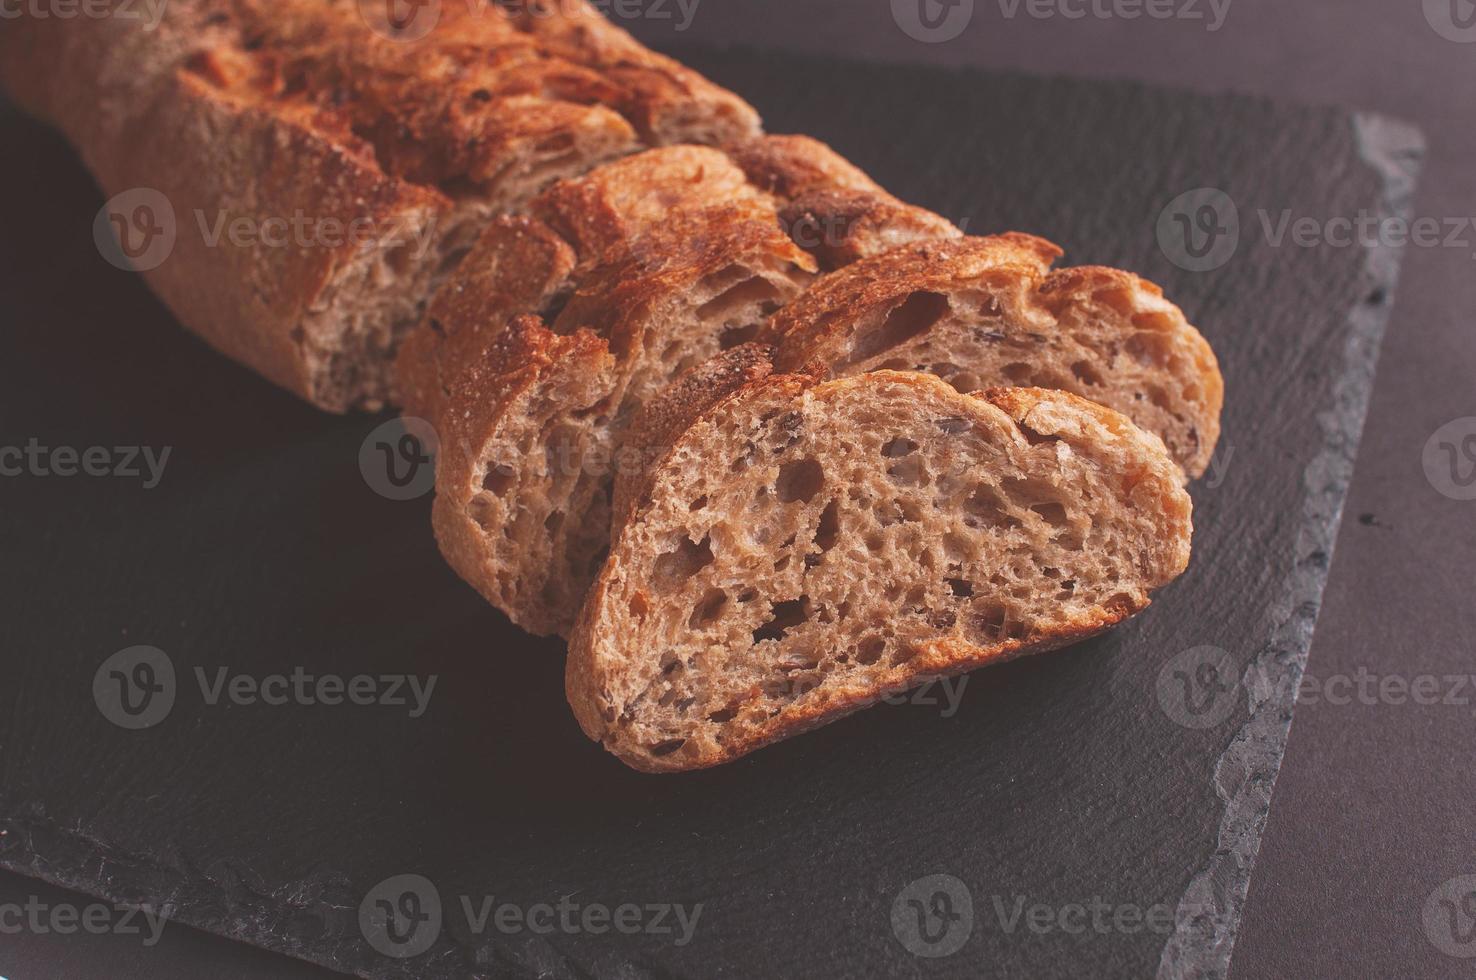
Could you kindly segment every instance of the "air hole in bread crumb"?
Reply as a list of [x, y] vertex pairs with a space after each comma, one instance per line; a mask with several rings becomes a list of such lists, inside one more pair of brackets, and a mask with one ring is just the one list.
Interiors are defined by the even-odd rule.
[[1120, 289], [1105, 289], [1094, 292], [1093, 299], [1120, 314], [1126, 316], [1131, 315], [1136, 305], [1134, 295], [1130, 290]]
[[935, 420], [935, 425], [946, 434], [953, 435], [961, 434], [968, 431], [971, 427], [971, 423], [965, 419], [954, 417]]
[[775, 487], [779, 500], [784, 503], [804, 502], [808, 503], [820, 490], [824, 484], [824, 474], [820, 463], [812, 458], [804, 459], [784, 464], [781, 468]]
[[1063, 505], [1057, 502], [1045, 502], [1032, 505], [1030, 509], [1055, 528], [1065, 528], [1070, 526], [1068, 515]]
[[689, 506], [689, 511], [695, 512], [704, 509], [709, 504], [709, 499], [707, 495], [703, 495], [694, 500]]
[[919, 487], [928, 482], [928, 475], [921, 457], [912, 456], [903, 459], [887, 469], [887, 473], [893, 482], [904, 486]]
[[1088, 361], [1076, 361], [1071, 368], [1073, 375], [1083, 384], [1089, 386], [1100, 386], [1104, 383], [1099, 372]]
[[833, 499], [826, 507], [820, 517], [814, 540], [815, 545], [823, 552], [831, 550], [837, 542], [839, 534], [839, 501]]
[[963, 505], [968, 515], [964, 522], [970, 527], [990, 527], [1000, 529], [1018, 528], [1022, 526], [1020, 521], [1008, 513], [1005, 503], [994, 489], [986, 484], [980, 484]]
[[1005, 377], [1014, 385], [1028, 385], [1033, 377], [1033, 370], [1030, 365], [1019, 363], [1010, 363], [1001, 370]]
[[[756, 276], [737, 283], [696, 309], [697, 318], [704, 321], [716, 317], [731, 316], [744, 307], [754, 304], [775, 304], [781, 299], [775, 284]], [[699, 286], [699, 290], [711, 289], [724, 278], [729, 277], [734, 271], [730, 269], [704, 280]]]
[[694, 543], [684, 537], [679, 541], [675, 550], [663, 554], [656, 559], [653, 571], [653, 578], [658, 587], [665, 591], [671, 591], [712, 563], [714, 558], [710, 545], [710, 537], [704, 537], [700, 543]]
[[981, 610], [974, 619], [973, 625], [976, 632], [987, 639], [997, 640], [1003, 637], [1008, 618], [1007, 610], [1002, 604], [992, 603]]
[[545, 519], [544, 524], [545, 528], [551, 533], [557, 533], [562, 526], [565, 518], [564, 512], [560, 511], [553, 511]]
[[688, 740], [684, 739], [673, 739], [661, 742], [651, 746], [648, 751], [654, 757], [664, 757], [673, 754], [684, 746]]
[[719, 343], [720, 349], [725, 351], [749, 342], [756, 338], [760, 328], [759, 323], [725, 328], [720, 335]]
[[920, 291], [913, 293], [890, 312], [879, 328], [856, 339], [849, 354], [837, 368], [837, 372], [899, 346], [927, 331], [950, 312], [950, 304], [947, 296], [934, 292]]
[[515, 479], [516, 473], [513, 467], [506, 464], [496, 464], [488, 467], [482, 481], [482, 488], [498, 496], [504, 496], [511, 487]]
[[947, 582], [954, 596], [961, 598], [969, 598], [973, 596], [973, 588], [971, 583], [965, 580], [959, 579], [949, 579]]
[[889, 441], [882, 449], [882, 457], [894, 459], [905, 457], [911, 454], [917, 450], [918, 444], [909, 439], [902, 437], [898, 437]]
[[728, 601], [727, 593], [720, 589], [709, 589], [694, 609], [689, 620], [689, 627], [696, 629], [705, 627], [716, 621]]
[[1017, 422], [1018, 428], [1029, 444], [1033, 446], [1052, 443], [1061, 441], [1059, 436], [1043, 434], [1022, 422]]
[[757, 644], [769, 640], [780, 640], [789, 630], [806, 622], [808, 618], [806, 607], [809, 598], [802, 596], [800, 599], [778, 603], [773, 606], [770, 620], [758, 629], [753, 632], [753, 642]]
[[709, 721], [721, 724], [731, 721], [736, 717], [739, 711], [739, 707], [735, 705], [731, 705], [712, 713], [708, 717]]
[[885, 640], [880, 637], [870, 637], [860, 644], [857, 651], [857, 662], [866, 666], [874, 665], [880, 661], [885, 651], [886, 645]]

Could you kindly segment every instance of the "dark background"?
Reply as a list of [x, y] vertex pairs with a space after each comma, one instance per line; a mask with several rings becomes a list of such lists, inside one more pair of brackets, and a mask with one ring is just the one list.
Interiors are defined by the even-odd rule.
[[[1415, 214], [1440, 220], [1476, 216], [1476, 135], [1469, 106], [1476, 84], [1476, 46], [1447, 41], [1429, 26], [1417, 0], [1232, 0], [1224, 27], [1212, 34], [1196, 21], [1002, 18], [997, 0], [980, 0], [972, 24], [957, 40], [922, 44], [899, 30], [884, 0], [704, 0], [686, 33], [656, 20], [629, 24], [644, 38], [668, 46], [687, 40], [743, 42], [860, 58], [1132, 78], [1207, 91], [1237, 90], [1289, 100], [1333, 102], [1377, 110], [1420, 123], [1430, 147]], [[1355, 705], [1303, 705], [1298, 712], [1236, 951], [1233, 977], [1463, 976], [1468, 966], [1434, 951], [1421, 928], [1421, 911], [1432, 890], [1449, 878], [1476, 871], [1469, 818], [1476, 795], [1471, 707]], [[1469, 248], [1409, 249], [1353, 487], [1309, 668], [1313, 677], [1369, 671], [1406, 677], [1471, 673], [1472, 561], [1476, 556], [1476, 504], [1451, 501], [1433, 491], [1421, 468], [1421, 449], [1439, 425], [1476, 413], [1475, 260]], [[143, 949], [130, 937], [0, 936], [0, 973], [13, 980], [41, 977], [326, 977], [326, 973], [171, 926], [158, 949]], [[54, 894], [29, 880], [2, 875], [0, 902]]]

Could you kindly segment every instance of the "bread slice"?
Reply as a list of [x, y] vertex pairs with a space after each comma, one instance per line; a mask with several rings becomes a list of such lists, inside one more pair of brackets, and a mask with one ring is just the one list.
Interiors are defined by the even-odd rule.
[[965, 392], [1003, 385], [1044, 387], [1070, 391], [1120, 411], [1161, 438], [1189, 477], [1202, 476], [1218, 442], [1225, 387], [1212, 348], [1158, 287], [1124, 271], [1091, 267], [1050, 271], [1061, 249], [1032, 235], [1009, 235], [915, 242], [856, 263], [818, 281], [803, 298], [774, 317], [764, 338], [779, 347], [779, 369], [790, 372], [818, 362], [837, 378], [883, 368], [931, 372]]
[[[1159, 441], [1119, 414], [1065, 392], [1018, 388], [963, 395], [932, 375], [886, 371], [834, 380], [764, 373], [749, 350], [702, 369], [707, 379], [729, 378], [727, 395], [705, 395], [696, 421], [683, 429], [684, 405], [653, 403], [648, 412], [668, 419], [645, 427], [682, 430], [649, 479], [587, 601], [570, 640], [566, 694], [584, 731], [634, 768], [658, 773], [713, 766], [837, 718], [929, 679], [1066, 645], [1106, 629], [1148, 606], [1150, 593], [1180, 575], [1190, 558], [1191, 506], [1177, 466]], [[676, 403], [705, 386], [677, 386], [669, 398]]]

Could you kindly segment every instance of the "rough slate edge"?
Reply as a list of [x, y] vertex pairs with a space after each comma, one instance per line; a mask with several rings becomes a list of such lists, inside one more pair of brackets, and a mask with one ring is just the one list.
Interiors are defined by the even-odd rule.
[[[1304, 469], [1307, 491], [1293, 568], [1286, 583], [1281, 625], [1241, 678], [1252, 714], [1215, 766], [1215, 791], [1226, 802], [1216, 849], [1208, 865], [1194, 876], [1176, 911], [1176, 928], [1161, 954], [1158, 979], [1227, 978], [1252, 874], [1289, 736], [1300, 683], [1304, 674], [1367, 413], [1382, 343], [1392, 309], [1404, 249], [1381, 243], [1366, 247], [1364, 277], [1372, 294], [1384, 296], [1383, 302], [1355, 304], [1348, 317], [1349, 335], [1342, 368], [1333, 387], [1333, 403], [1317, 416], [1325, 447]], [[1351, 116], [1360, 157], [1381, 180], [1385, 194], [1377, 217], [1409, 220], [1426, 143], [1416, 126], [1375, 114], [1357, 113]]]
[[[1296, 549], [1297, 563], [1286, 584], [1281, 628], [1244, 674], [1252, 715], [1216, 766], [1216, 792], [1225, 802], [1216, 855], [1194, 878], [1179, 906], [1176, 932], [1161, 954], [1159, 977], [1225, 977], [1290, 725], [1299, 681], [1303, 673], [1365, 417], [1380, 346], [1392, 303], [1356, 304], [1348, 319], [1350, 334], [1331, 405], [1318, 416], [1325, 448], [1305, 469], [1308, 492], [1302, 516], [1323, 522], [1312, 530], [1303, 525]], [[227, 868], [215, 868], [233, 882], [228, 896], [200, 893], [199, 883], [212, 877], [196, 866], [183, 882], [175, 872], [114, 852], [105, 844], [69, 828], [33, 821], [24, 826], [25, 844], [7, 847], [6, 867], [70, 889], [96, 893], [104, 866], [129, 868], [129, 884], [101, 897], [126, 903], [147, 895], [169, 895], [156, 908], [171, 919], [333, 968], [332, 948], [355, 944], [355, 935], [324, 935], [308, 943], [292, 942], [290, 934], [243, 913], [253, 906], [281, 916], [276, 897]], [[1379, 116], [1354, 115], [1355, 141], [1363, 160], [1383, 183], [1385, 196], [1379, 216], [1409, 216], [1424, 142], [1415, 128]], [[1402, 250], [1381, 246], [1368, 250], [1363, 276], [1368, 290], [1393, 296]], [[334, 873], [297, 881], [295, 889], [315, 891], [325, 899], [342, 891]], [[87, 865], [52, 866], [43, 855], [69, 852], [80, 841], [92, 855]], [[230, 909], [225, 921], [191, 909], [210, 908], [224, 897]], [[618, 975], [644, 975], [634, 962]], [[0, 119], [14, 111], [0, 100]], [[351, 922], [352, 908], [341, 909]]]

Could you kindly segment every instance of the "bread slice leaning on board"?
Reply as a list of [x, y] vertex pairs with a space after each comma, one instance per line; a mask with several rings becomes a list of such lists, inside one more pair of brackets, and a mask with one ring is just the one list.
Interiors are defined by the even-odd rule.
[[656, 772], [711, 767], [849, 713], [921, 682], [1060, 647], [1100, 632], [1148, 606], [1150, 593], [1180, 575], [1190, 559], [1191, 505], [1179, 468], [1160, 441], [1112, 410], [1065, 392], [1017, 388], [962, 394], [931, 374], [883, 371], [824, 381], [817, 375], [768, 375], [764, 351], [739, 350], [701, 368], [648, 407], [640, 426], [653, 439], [676, 432], [656, 468], [640, 477], [609, 557], [572, 633], [567, 671], [567, 695], [585, 732], [634, 768]]
[[[173, 226], [172, 253], [145, 276], [181, 322], [223, 352], [328, 411], [379, 407], [393, 396], [393, 355], [404, 334], [418, 322], [432, 293], [494, 215], [519, 211], [549, 183], [654, 145], [740, 142], [760, 133], [759, 117], [745, 102], [670, 59], [648, 51], [583, 0], [440, 4], [434, 30], [401, 34], [365, 15], [383, 7], [354, 0], [168, 0], [156, 26], [142, 16], [151, 5], [104, 0], [110, 15], [60, 18], [29, 4], [0, 30], [0, 83], [17, 104], [63, 130], [109, 197], [129, 192], [125, 217], [147, 205], [149, 225]], [[266, 231], [284, 220], [305, 228], [284, 245]], [[263, 233], [217, 237], [215, 230], [243, 220]]]

